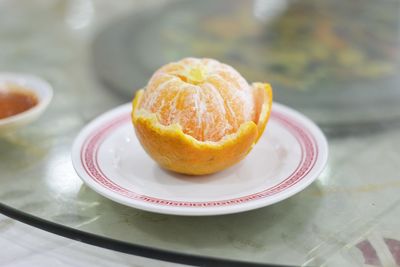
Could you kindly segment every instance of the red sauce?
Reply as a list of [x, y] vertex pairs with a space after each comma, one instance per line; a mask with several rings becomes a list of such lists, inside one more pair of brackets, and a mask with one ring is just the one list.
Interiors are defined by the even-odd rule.
[[23, 112], [33, 107], [38, 104], [38, 99], [35, 93], [27, 89], [13, 85], [7, 85], [6, 88], [0, 88], [0, 120]]

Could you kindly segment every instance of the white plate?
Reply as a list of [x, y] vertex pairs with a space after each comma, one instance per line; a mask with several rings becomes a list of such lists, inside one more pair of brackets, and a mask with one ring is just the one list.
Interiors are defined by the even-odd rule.
[[20, 86], [25, 89], [34, 92], [38, 99], [38, 104], [31, 108], [25, 111], [12, 116], [6, 118], [0, 119], [0, 132], [6, 132], [17, 129], [30, 123], [36, 120], [44, 111], [47, 107], [51, 100], [53, 95], [53, 89], [47, 82], [40, 78], [36, 76], [28, 74], [10, 73], [0, 73], [0, 90], [7, 90], [7, 84], [14, 84]]
[[271, 117], [264, 134], [252, 151], [243, 161], [228, 169], [212, 175], [202, 176], [186, 176], [163, 170], [145, 153], [135, 135], [130, 116], [131, 104], [127, 104], [114, 109], [98, 117], [83, 129], [76, 139], [72, 151], [72, 159], [74, 167], [78, 174], [87, 185], [100, 194], [117, 202], [140, 209], [159, 213], [181, 215], [211, 215], [235, 213], [267, 206], [287, 198], [302, 190], [312, 182], [322, 171], [327, 160], [328, 150], [327, 142], [323, 134], [317, 126], [301, 114], [280, 104], [274, 103]]

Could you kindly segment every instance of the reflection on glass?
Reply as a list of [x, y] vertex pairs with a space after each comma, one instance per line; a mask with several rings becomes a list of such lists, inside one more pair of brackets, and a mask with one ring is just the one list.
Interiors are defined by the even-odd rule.
[[77, 30], [84, 28], [89, 25], [93, 18], [94, 13], [94, 9], [93, 4], [91, 0], [72, 0], [68, 2], [66, 18], [66, 22], [72, 29]]
[[268, 22], [274, 19], [280, 15], [288, 8], [288, 4], [287, 0], [255, 0], [254, 2], [253, 9], [254, 17], [262, 22]]
[[73, 169], [69, 153], [65, 153], [62, 149], [61, 151], [57, 149], [57, 150], [52, 152], [50, 156], [47, 158], [46, 171], [46, 179], [45, 181], [48, 187], [53, 191], [59, 192], [57, 197], [71, 197], [71, 195], [78, 191], [82, 184], [82, 181], [79, 179], [64, 178], [67, 177], [76, 177], [75, 171]]

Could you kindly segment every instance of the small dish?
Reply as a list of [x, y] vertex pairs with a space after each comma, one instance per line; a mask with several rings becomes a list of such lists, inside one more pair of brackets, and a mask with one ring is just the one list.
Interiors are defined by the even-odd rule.
[[166, 214], [200, 216], [236, 213], [267, 206], [285, 199], [301, 191], [315, 180], [323, 169], [327, 161], [328, 147], [326, 139], [321, 131], [314, 123], [298, 112], [274, 102], [270, 119], [265, 132], [249, 155], [237, 165], [215, 174], [202, 176], [186, 176], [163, 170], [145, 153], [135, 135], [130, 116], [131, 104], [120, 106], [98, 117], [83, 129], [77, 137], [72, 148], [72, 162], [77, 173], [86, 184], [100, 194], [119, 203], [144, 210]]
[[33, 92], [36, 95], [38, 102], [36, 105], [29, 109], [20, 113], [1, 119], [0, 120], [0, 133], [15, 130], [32, 122], [36, 120], [44, 111], [47, 107], [51, 100], [53, 95], [53, 89], [47, 82], [40, 78], [36, 76], [28, 74], [10, 73], [0, 73], [0, 87], [2, 86], [7, 87], [9, 84], [18, 86], [24, 89], [24, 90]]

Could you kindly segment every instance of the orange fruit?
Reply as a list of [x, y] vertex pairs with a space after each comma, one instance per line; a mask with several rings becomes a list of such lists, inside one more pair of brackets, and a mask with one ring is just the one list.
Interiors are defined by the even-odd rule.
[[144, 89], [138, 91], [133, 101], [132, 119], [137, 136], [144, 149], [159, 165], [166, 169], [185, 174], [196, 175], [210, 174], [224, 169], [238, 162], [246, 156], [263, 133], [270, 114], [272, 101], [272, 90], [269, 84], [263, 83], [254, 83], [250, 86], [243, 77], [232, 67], [212, 59], [185, 58], [185, 59], [165, 65], [155, 72]]

